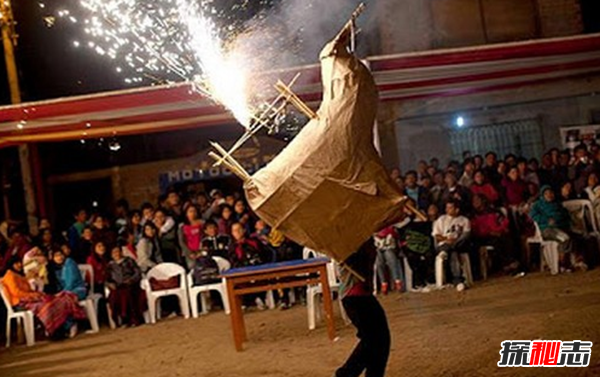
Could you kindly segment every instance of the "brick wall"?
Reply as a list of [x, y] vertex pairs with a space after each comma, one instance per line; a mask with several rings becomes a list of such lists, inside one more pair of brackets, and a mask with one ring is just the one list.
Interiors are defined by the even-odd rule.
[[538, 10], [541, 33], [543, 37], [553, 37], [575, 35], [583, 32], [583, 25], [579, 0], [537, 0], [538, 4]]

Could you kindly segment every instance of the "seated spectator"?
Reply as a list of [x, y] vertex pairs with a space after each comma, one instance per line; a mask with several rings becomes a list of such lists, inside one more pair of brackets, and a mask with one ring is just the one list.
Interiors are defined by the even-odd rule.
[[469, 253], [470, 249], [470, 235], [471, 231], [470, 222], [467, 218], [461, 215], [459, 202], [455, 201], [449, 201], [446, 205], [446, 214], [441, 216], [433, 225], [432, 237], [434, 237], [436, 250], [444, 259], [449, 258], [452, 277], [452, 282], [458, 291], [464, 290], [465, 286], [463, 282], [462, 269], [459, 254], [464, 253]]
[[229, 259], [233, 268], [243, 267], [271, 262], [271, 259], [258, 240], [246, 236], [245, 228], [240, 223], [234, 223], [232, 226], [232, 241], [229, 252]]
[[410, 171], [406, 173], [405, 180], [405, 185], [404, 187], [406, 195], [411, 199], [417, 204], [417, 208], [425, 210], [429, 204], [429, 194], [425, 188], [417, 184], [417, 171]]
[[540, 185], [539, 177], [535, 171], [530, 170], [527, 160], [523, 158], [519, 158], [517, 161], [517, 167], [521, 180], [528, 184], [532, 183], [538, 186]]
[[477, 248], [491, 246], [495, 249], [492, 257], [501, 267], [514, 269], [519, 266], [515, 263], [517, 259], [514, 253], [514, 249], [510, 235], [509, 220], [505, 214], [491, 207], [484, 196], [476, 194], [473, 198], [473, 205], [474, 213], [471, 222], [471, 232], [473, 242]]
[[600, 196], [600, 181], [598, 177], [598, 173], [593, 172], [588, 175], [587, 180], [587, 184], [584, 190], [584, 197], [588, 198], [595, 206], [599, 202]]
[[[123, 256], [130, 258], [137, 263], [137, 253], [135, 240], [135, 236], [129, 231], [125, 231], [122, 236], [123, 242], [123, 246], [121, 247]], [[112, 257], [112, 251], [111, 254]]]
[[77, 264], [85, 264], [88, 258], [92, 253], [93, 243], [93, 232], [91, 227], [86, 226], [83, 230], [80, 240], [77, 244], [76, 248], [72, 249], [72, 257]]
[[151, 222], [147, 222], [143, 227], [143, 235], [136, 247], [137, 263], [143, 273], [147, 273], [151, 268], [158, 264], [163, 262], [162, 255], [160, 248], [160, 243], [158, 242], [156, 226]]
[[578, 198], [574, 190], [572, 182], [568, 181], [565, 181], [560, 187], [560, 191], [559, 202], [562, 203], [566, 201], [574, 200]]
[[36, 246], [26, 253], [23, 259], [23, 268], [25, 275], [29, 282], [32, 289], [39, 292], [45, 292], [45, 286], [49, 283], [48, 274], [48, 260], [44, 252]]
[[429, 221], [414, 221], [408, 214], [404, 214], [409, 221], [403, 226], [397, 230], [398, 234], [398, 241], [401, 252], [405, 257], [412, 271], [412, 280], [413, 289], [423, 292], [429, 292], [434, 281], [434, 256], [433, 241], [431, 237], [432, 229], [432, 218], [437, 219], [438, 210], [437, 206], [431, 205], [428, 212]]
[[493, 185], [487, 182], [483, 171], [479, 170], [474, 173], [474, 180], [473, 184], [470, 188], [473, 195], [483, 195], [489, 203], [497, 204], [499, 200], [499, 196], [498, 192]]
[[[247, 237], [243, 225], [238, 223], [234, 223], [231, 230], [232, 236], [232, 243], [230, 244], [229, 255], [229, 260], [231, 263], [233, 268], [238, 268], [262, 264], [271, 262], [271, 258], [258, 240]], [[265, 296], [264, 292], [259, 294], [249, 295], [244, 296], [244, 300], [246, 304], [254, 302], [259, 310], [265, 309], [264, 300]]]
[[68, 291], [76, 295], [79, 300], [84, 300], [87, 296], [87, 289], [78, 266], [73, 259], [66, 257], [59, 249], [53, 253], [53, 257], [50, 269], [50, 273], [54, 273], [53, 281], [56, 286], [50, 289], [54, 292]]
[[432, 223], [436, 221], [439, 217], [439, 208], [438, 206], [434, 204], [430, 204], [427, 210], [427, 216], [428, 220], [427, 221]]
[[103, 242], [99, 241], [94, 244], [93, 248], [93, 252], [87, 259], [86, 263], [92, 266], [94, 274], [94, 293], [98, 293], [104, 296], [104, 285], [106, 277], [106, 268], [108, 263], [106, 255], [106, 246]]
[[204, 223], [199, 214], [197, 207], [193, 205], [191, 205], [186, 209], [184, 222], [180, 225], [179, 234], [179, 246], [182, 251], [188, 270], [191, 270], [194, 266], [197, 253], [199, 253], [202, 241]]
[[67, 291], [63, 291], [55, 295], [47, 295], [43, 293], [34, 291], [30, 286], [23, 273], [23, 265], [21, 260], [17, 257], [12, 257], [7, 265], [9, 269], [2, 279], [2, 283], [7, 297], [10, 303], [17, 311], [22, 310], [31, 310], [35, 316], [43, 325], [47, 335], [53, 337], [57, 335], [61, 329], [67, 332], [71, 338], [77, 334], [77, 326], [74, 321], [86, 318], [85, 311], [78, 305], [79, 299], [75, 294]]
[[210, 256], [216, 256], [221, 257], [227, 259], [228, 257], [227, 251], [229, 246], [230, 241], [230, 237], [226, 235], [218, 235], [218, 228], [215, 222], [211, 221], [207, 221], [204, 226], [204, 236], [201, 243], [201, 248], [207, 251]]
[[505, 201], [507, 205], [512, 208], [516, 208], [524, 204], [527, 200], [528, 188], [527, 184], [520, 178], [519, 173], [517, 167], [512, 167], [508, 172], [507, 177], [502, 180], [502, 185], [505, 191]]
[[175, 221], [173, 217], [169, 216], [165, 210], [160, 208], [155, 211], [154, 222], [158, 230], [158, 238], [160, 245], [162, 257], [164, 262], [182, 264], [181, 255], [179, 248], [178, 241], [177, 229]]
[[531, 209], [530, 214], [531, 218], [535, 221], [541, 230], [543, 239], [558, 242], [559, 246], [559, 253], [560, 265], [564, 268], [568, 267], [569, 262], [564, 256], [571, 251], [571, 238], [569, 234], [570, 230], [570, 216], [568, 212], [560, 203], [556, 201], [554, 192], [549, 185], [541, 188], [541, 196], [534, 204]]
[[400, 292], [404, 290], [403, 283], [402, 268], [397, 253], [397, 235], [394, 227], [390, 226], [375, 234], [373, 238], [377, 253], [376, 261], [375, 262], [378, 279], [381, 284], [381, 291], [384, 295], [388, 293], [389, 287], [388, 281], [386, 277], [386, 270], [388, 273], [393, 283], [394, 290]]
[[141, 270], [133, 259], [123, 255], [122, 251], [118, 246], [111, 250], [111, 260], [107, 267], [106, 276], [106, 285], [110, 291], [108, 299], [114, 322], [119, 324], [119, 317], [123, 326], [137, 326], [143, 323], [143, 314], [146, 305], [145, 300], [145, 296], [140, 287], [140, 283], [142, 275]]

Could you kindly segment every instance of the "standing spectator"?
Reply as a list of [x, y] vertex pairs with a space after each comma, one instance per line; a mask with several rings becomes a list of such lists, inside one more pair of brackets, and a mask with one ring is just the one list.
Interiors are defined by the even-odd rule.
[[80, 239], [75, 249], [72, 250], [73, 254], [72, 257], [77, 264], [85, 264], [88, 257], [92, 253], [93, 245], [93, 236], [92, 227], [86, 226], [83, 231]]
[[519, 173], [517, 167], [513, 167], [509, 171], [507, 177], [503, 179], [502, 184], [505, 191], [506, 203], [509, 207], [513, 208], [517, 208], [526, 202], [527, 198], [528, 191], [528, 187], [526, 183], [520, 178]]
[[127, 230], [128, 222], [129, 204], [126, 199], [121, 199], [117, 201], [115, 211], [115, 228], [119, 237]]
[[499, 187], [501, 183], [502, 177], [498, 172], [497, 155], [492, 152], [488, 152], [485, 156], [485, 164], [483, 168], [485, 175], [488, 179], [491, 184], [496, 187]]
[[190, 271], [194, 266], [196, 257], [199, 252], [202, 241], [204, 223], [200, 217], [196, 206], [190, 205], [186, 210], [184, 222], [180, 225], [179, 236], [179, 246], [185, 259], [186, 265]]
[[483, 161], [483, 157], [480, 155], [475, 155], [473, 158], [474, 166], [475, 170], [479, 170], [483, 168], [484, 164]]
[[458, 291], [466, 289], [463, 281], [461, 264], [459, 254], [469, 253], [470, 245], [470, 231], [471, 233], [470, 221], [465, 217], [461, 215], [459, 202], [451, 200], [446, 205], [446, 214], [440, 217], [433, 225], [432, 237], [434, 237], [436, 249], [439, 255], [445, 259], [449, 258], [452, 277], [452, 281]]
[[417, 171], [408, 171], [405, 177], [405, 191], [406, 195], [416, 203], [418, 208], [422, 210], [425, 210], [429, 204], [429, 194], [425, 188], [417, 184]]
[[9, 268], [8, 263], [11, 258], [15, 257], [22, 261], [25, 255], [31, 248], [31, 247], [27, 239], [25, 231], [19, 228], [14, 229], [9, 231], [9, 239], [7, 251], [6, 251], [2, 260], [0, 260], [0, 273], [2, 273]]
[[170, 190], [167, 194], [166, 203], [166, 207], [168, 215], [177, 220], [181, 222], [182, 216], [182, 212], [181, 199], [178, 193], [174, 190]]
[[142, 224], [141, 226], [142, 216], [139, 210], [134, 210], [129, 213], [128, 220], [128, 232], [134, 236], [135, 244], [139, 241], [142, 236]]
[[177, 227], [175, 221], [172, 217], [167, 215], [166, 210], [160, 208], [155, 211], [154, 222], [158, 230], [158, 237], [163, 260], [165, 262], [180, 264], [182, 263], [181, 256], [178, 245]]
[[220, 206], [220, 216], [217, 222], [218, 227], [219, 231], [219, 234], [232, 235], [231, 231], [231, 227], [234, 222], [233, 217], [233, 210], [231, 206], [225, 204]]
[[464, 187], [469, 188], [470, 188], [473, 183], [474, 183], [474, 179], [475, 165], [472, 159], [468, 159], [464, 161], [463, 168], [463, 173], [460, 179], [459, 178], [458, 184]]
[[160, 246], [157, 236], [158, 231], [155, 225], [151, 222], [147, 222], [143, 228], [143, 235], [142, 237], [136, 246], [137, 262], [143, 273], [147, 273], [151, 268], [158, 264], [163, 262]]
[[101, 215], [98, 214], [94, 216], [92, 224], [93, 238], [94, 243], [101, 242], [109, 249], [117, 243], [117, 238], [114, 232], [108, 226], [105, 218]]
[[75, 221], [69, 229], [68, 232], [68, 237], [69, 245], [72, 250], [75, 250], [77, 247], [85, 226], [86, 226], [87, 217], [87, 213], [85, 209], [80, 208], [73, 214]]
[[386, 266], [394, 286], [394, 290], [399, 292], [403, 291], [402, 276], [402, 269], [397, 254], [397, 234], [393, 227], [390, 226], [375, 234], [374, 237], [374, 241], [377, 252], [376, 265], [378, 278], [381, 284], [381, 291], [384, 295], [388, 293], [389, 287], [386, 277]]
[[521, 158], [517, 160], [517, 164], [516, 166], [518, 170], [521, 180], [528, 184], [532, 183], [538, 186], [540, 185], [539, 177], [535, 171], [530, 170], [526, 159]]
[[433, 182], [434, 186], [430, 189], [430, 195], [432, 203], [438, 205], [436, 206], [441, 207], [442, 203], [442, 195], [446, 188], [446, 185], [444, 179], [444, 174], [438, 170], [433, 176]]
[[243, 200], [237, 200], [235, 203], [234, 208], [233, 221], [242, 224], [245, 228], [247, 232], [250, 232], [252, 224], [251, 223], [251, 218], [249, 213]]
[[47, 258], [51, 259], [53, 251], [60, 248], [58, 244], [54, 242], [54, 238], [52, 232], [49, 228], [40, 229], [40, 234], [38, 244], [39, 247]]
[[462, 213], [469, 213], [471, 204], [470, 191], [464, 187], [459, 185], [456, 176], [452, 173], [445, 173], [445, 179], [446, 187], [442, 194], [442, 203], [446, 203], [451, 200], [456, 201], [461, 208]]
[[94, 275], [94, 293], [98, 293], [104, 296], [104, 285], [106, 277], [106, 270], [108, 262], [106, 256], [106, 245], [102, 241], [94, 242], [93, 252], [87, 259], [87, 264], [91, 265], [93, 269]]
[[416, 174], [417, 172], [418, 183], [419, 181], [419, 184], [423, 177], [428, 175], [427, 171], [428, 167], [427, 162], [423, 160], [420, 160], [417, 165], [417, 169]]
[[142, 205], [141, 210], [141, 218], [140, 225], [143, 227], [147, 222], [151, 222], [153, 221], [154, 213], [154, 206], [147, 202]]

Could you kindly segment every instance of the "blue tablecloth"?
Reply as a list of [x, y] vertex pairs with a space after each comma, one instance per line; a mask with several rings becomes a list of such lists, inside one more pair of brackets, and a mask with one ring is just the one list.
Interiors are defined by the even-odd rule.
[[286, 267], [299, 267], [305, 265], [311, 264], [317, 262], [329, 262], [329, 258], [313, 258], [307, 259], [295, 260], [283, 262], [272, 263], [245, 267], [230, 269], [221, 273], [221, 276], [226, 277], [230, 275], [241, 273], [255, 272], [259, 272], [265, 270], [269, 270], [281, 268]]

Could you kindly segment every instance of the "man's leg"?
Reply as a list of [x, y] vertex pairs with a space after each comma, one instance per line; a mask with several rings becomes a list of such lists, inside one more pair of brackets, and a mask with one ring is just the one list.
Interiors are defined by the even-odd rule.
[[452, 277], [453, 281], [451, 282], [455, 285], [459, 285], [458, 284], [463, 282], [462, 271], [459, 255], [459, 252], [456, 250], [449, 250], [449, 260]]
[[390, 334], [384, 310], [374, 296], [362, 296], [360, 297], [347, 297], [343, 299], [343, 305], [351, 321], [358, 331], [357, 336], [360, 341], [345, 364], [337, 370], [336, 377], [356, 377], [360, 376], [362, 372], [366, 370], [365, 377], [384, 377], [390, 349]]
[[[393, 280], [394, 284], [403, 283], [405, 279], [404, 280], [404, 275], [402, 267], [400, 263], [400, 259], [396, 254], [396, 250], [385, 250], [383, 253], [386, 263], [389, 268], [390, 274], [391, 279]], [[406, 284], [403, 284], [402, 291], [405, 291]], [[401, 287], [396, 286], [395, 290]]]

